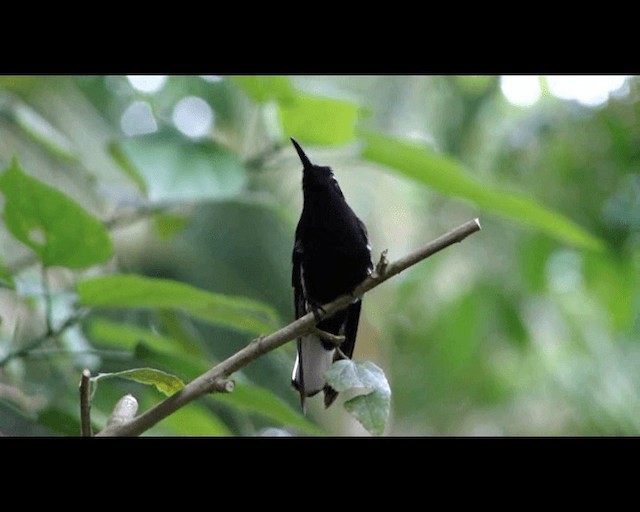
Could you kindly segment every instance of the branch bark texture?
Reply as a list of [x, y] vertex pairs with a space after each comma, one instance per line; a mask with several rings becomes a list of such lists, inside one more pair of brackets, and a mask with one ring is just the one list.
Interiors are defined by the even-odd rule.
[[382, 255], [373, 273], [366, 278], [354, 290], [352, 294], [342, 295], [330, 303], [323, 305], [317, 321], [313, 313], [309, 313], [271, 334], [254, 339], [245, 347], [192, 381], [179, 391], [145, 412], [125, 423], [117, 425], [109, 425], [96, 435], [101, 436], [138, 436], [186, 404], [206, 394], [214, 392], [228, 392], [234, 389], [228, 378], [235, 372], [262, 355], [275, 349], [288, 342], [313, 330], [318, 321], [348, 306], [356, 297], [360, 297], [369, 291], [408, 268], [449, 246], [462, 240], [480, 229], [480, 224], [477, 218], [456, 228], [406, 256], [390, 263], [386, 259], [386, 250]]
[[81, 431], [81, 435], [84, 437], [90, 437], [93, 435], [90, 418], [90, 410], [91, 406], [90, 401], [90, 382], [91, 374], [88, 369], [84, 369], [81, 375], [81, 379], [79, 387], [80, 401]]

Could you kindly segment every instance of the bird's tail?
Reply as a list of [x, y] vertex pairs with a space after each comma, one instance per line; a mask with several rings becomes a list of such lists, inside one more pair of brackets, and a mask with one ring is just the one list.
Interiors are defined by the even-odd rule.
[[297, 345], [298, 349], [292, 376], [292, 384], [296, 390], [300, 393], [301, 403], [304, 410], [305, 398], [312, 396], [325, 389], [325, 406], [328, 406], [335, 399], [335, 395], [327, 405], [327, 387], [337, 396], [335, 391], [326, 385], [324, 374], [330, 367], [334, 359], [335, 349], [331, 348], [327, 349], [317, 334], [309, 334], [298, 339]]

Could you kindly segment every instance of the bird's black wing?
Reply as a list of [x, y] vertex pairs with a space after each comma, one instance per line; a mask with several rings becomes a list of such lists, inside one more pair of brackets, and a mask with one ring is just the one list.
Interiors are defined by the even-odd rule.
[[357, 333], [362, 302], [359, 298], [357, 301], [349, 305], [346, 309], [346, 317], [344, 325], [344, 334], [345, 338], [344, 342], [340, 345], [340, 349], [346, 357], [351, 358], [353, 354]]
[[[362, 303], [360, 298], [358, 300], [348, 306], [346, 312], [346, 317], [344, 325], [344, 332], [345, 340], [340, 347], [343, 354], [350, 358], [352, 357], [357, 334]], [[362, 221], [356, 217], [364, 242], [367, 244], [367, 248], [370, 253], [370, 246], [368, 240], [368, 235], [366, 227]], [[369, 275], [373, 270], [373, 264], [370, 260], [366, 271]]]
[[301, 264], [302, 250], [302, 246], [299, 240], [296, 240], [293, 250], [292, 257], [292, 286], [294, 290], [294, 304], [295, 318], [297, 319], [306, 314], [304, 290], [302, 279], [302, 269]]

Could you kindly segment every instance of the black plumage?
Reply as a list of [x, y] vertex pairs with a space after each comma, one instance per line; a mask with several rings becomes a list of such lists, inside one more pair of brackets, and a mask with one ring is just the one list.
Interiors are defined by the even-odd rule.
[[[350, 293], [373, 269], [366, 228], [347, 203], [330, 167], [312, 164], [296, 140], [290, 138], [303, 164], [303, 209], [297, 226], [292, 257], [292, 283], [294, 291], [295, 317], [299, 318], [310, 311], [317, 311], [321, 306], [346, 293]], [[324, 403], [327, 408], [335, 399], [338, 393], [325, 383], [324, 374], [333, 361], [342, 357], [331, 342], [325, 341], [315, 333], [297, 339], [297, 356], [292, 375], [292, 384], [300, 394], [302, 406], [306, 398], [324, 390]], [[319, 322], [317, 327], [323, 331], [336, 335], [343, 335], [345, 339], [339, 350], [347, 357], [351, 358], [354, 350], [361, 308], [361, 299], [355, 299], [348, 307]]]

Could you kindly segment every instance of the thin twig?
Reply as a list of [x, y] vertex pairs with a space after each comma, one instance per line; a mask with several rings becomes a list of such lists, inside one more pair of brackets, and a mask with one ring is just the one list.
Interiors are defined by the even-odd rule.
[[318, 313], [319, 319], [315, 318], [312, 312], [308, 313], [286, 326], [271, 334], [257, 338], [240, 350], [208, 371], [196, 378], [179, 391], [130, 421], [120, 425], [109, 425], [96, 435], [101, 436], [134, 436], [139, 435], [184, 405], [206, 394], [220, 390], [220, 382], [225, 382], [230, 375], [262, 355], [275, 349], [288, 342], [312, 331], [318, 321], [348, 306], [356, 296], [361, 296], [397, 274], [447, 247], [464, 239], [473, 233], [480, 230], [480, 224], [477, 218], [464, 224], [395, 262], [379, 265], [375, 271], [356, 287], [352, 294], [346, 294], [323, 306]]
[[78, 350], [62, 348], [36, 348], [29, 351], [26, 355], [33, 360], [50, 360], [54, 358], [70, 358], [85, 355], [98, 356], [104, 359], [115, 361], [130, 361], [135, 358], [130, 351], [114, 349], [97, 349], [93, 348], [82, 350]]
[[49, 339], [58, 337], [65, 331], [80, 321], [88, 312], [87, 308], [76, 311], [65, 320], [57, 329], [49, 330], [41, 335], [33, 339], [28, 343], [19, 349], [12, 352], [7, 353], [4, 357], [0, 358], [0, 368], [1, 368], [14, 358], [23, 357], [29, 355], [32, 350], [36, 349], [45, 343]]
[[79, 387], [80, 399], [81, 434], [84, 437], [89, 437], [93, 436], [90, 414], [91, 403], [90, 390], [90, 383], [91, 373], [87, 368], [82, 371], [81, 379]]
[[110, 231], [121, 227], [130, 225], [138, 221], [160, 214], [167, 213], [178, 210], [187, 210], [194, 207], [198, 201], [168, 201], [160, 201], [149, 204], [139, 204], [128, 210], [124, 207], [121, 212], [108, 219], [103, 222], [104, 226]]

